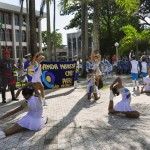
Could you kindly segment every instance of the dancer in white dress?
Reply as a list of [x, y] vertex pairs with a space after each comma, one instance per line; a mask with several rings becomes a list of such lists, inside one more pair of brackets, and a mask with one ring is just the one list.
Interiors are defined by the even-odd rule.
[[88, 76], [88, 88], [87, 86], [88, 99], [91, 99], [92, 93], [94, 96], [95, 100], [101, 99], [100, 98], [98, 95], [98, 88], [96, 84], [96, 75], [93, 68], [90, 68], [88, 72], [89, 72], [87, 76]]
[[148, 68], [148, 74], [145, 78], [144, 81], [144, 85], [141, 90], [141, 93], [150, 93], [150, 68]]
[[27, 70], [29, 71], [27, 71], [28, 75], [28, 79], [29, 79], [28, 81], [36, 84], [37, 91], [38, 90], [40, 90], [42, 98], [43, 105], [45, 106], [47, 105], [45, 100], [45, 96], [44, 87], [41, 81], [41, 78], [42, 72], [40, 63], [46, 58], [42, 55], [40, 55], [44, 52], [40, 51], [36, 53], [31, 59]]
[[[24, 129], [26, 129], [36, 131], [42, 129], [47, 121], [47, 118], [42, 117], [43, 113], [43, 108], [42, 103], [40, 99], [40, 95], [36, 89], [34, 84], [30, 82], [31, 83], [27, 83], [24, 87], [21, 88], [17, 91], [16, 96], [17, 97], [22, 90], [22, 94], [26, 100], [26, 101], [21, 104], [20, 106], [13, 110], [7, 113], [1, 117], [0, 116], [0, 120], [1, 120], [14, 114], [22, 110], [27, 107], [28, 109], [28, 113], [13, 126], [8, 129], [4, 130], [5, 131], [0, 131], [0, 139], [3, 138], [4, 138], [9, 135], [11, 135]], [[33, 94], [35, 90], [35, 94], [37, 94], [38, 95], [33, 95]], [[30, 88], [28, 87], [32, 87], [32, 89]]]
[[[140, 113], [132, 108], [130, 105], [131, 97], [130, 91], [127, 88], [123, 87], [122, 82], [120, 77], [116, 78], [115, 80], [110, 87], [110, 100], [108, 109], [109, 113], [118, 113], [123, 114], [127, 117], [132, 118], [138, 118], [140, 115]], [[114, 106], [114, 104], [113, 100], [114, 96], [118, 96], [120, 93], [122, 96], [122, 100], [119, 102]]]
[[100, 70], [100, 68], [101, 56], [98, 52], [96, 55], [93, 49], [91, 54], [92, 64], [93, 62], [95, 72], [97, 76], [96, 77], [97, 87], [99, 87], [99, 83], [102, 73]]

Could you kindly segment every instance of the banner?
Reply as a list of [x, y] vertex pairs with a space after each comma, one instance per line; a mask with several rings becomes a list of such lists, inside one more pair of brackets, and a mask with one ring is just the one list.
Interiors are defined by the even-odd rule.
[[68, 61], [66, 62], [44, 62], [41, 64], [42, 74], [42, 82], [46, 89], [47, 88], [61, 88], [73, 86], [74, 82], [75, 71], [76, 65], [76, 61]]

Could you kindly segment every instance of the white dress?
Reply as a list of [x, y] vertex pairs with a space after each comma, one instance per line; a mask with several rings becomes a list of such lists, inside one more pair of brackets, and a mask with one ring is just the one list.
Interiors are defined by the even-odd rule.
[[98, 89], [96, 85], [95, 84], [95, 77], [90, 77], [89, 79], [88, 77], [88, 82], [87, 93], [97, 93], [98, 91]]
[[114, 109], [117, 111], [125, 112], [128, 111], [133, 111], [133, 109], [130, 105], [131, 100], [131, 96], [130, 91], [126, 88], [121, 88], [119, 89], [121, 96], [122, 94], [122, 100], [115, 105]]
[[145, 85], [144, 87], [145, 91], [150, 91], [150, 77], [148, 76], [146, 76], [144, 80], [144, 83], [148, 85]]
[[36, 131], [42, 129], [44, 126], [46, 122], [46, 119], [42, 117], [43, 113], [43, 106], [41, 101], [39, 97], [35, 96], [31, 96], [27, 101], [26, 104], [27, 102], [27, 106], [29, 110], [27, 114], [21, 119], [18, 122], [18, 124], [22, 127], [27, 129]]
[[36, 63], [34, 67], [34, 74], [32, 78], [32, 82], [35, 83], [37, 82], [41, 82], [41, 76], [42, 74], [41, 65], [36, 62]]
[[96, 59], [96, 61], [93, 61], [94, 67], [94, 69], [96, 73], [96, 75], [102, 75], [102, 73], [101, 73], [99, 65], [100, 65], [100, 61], [99, 63]]

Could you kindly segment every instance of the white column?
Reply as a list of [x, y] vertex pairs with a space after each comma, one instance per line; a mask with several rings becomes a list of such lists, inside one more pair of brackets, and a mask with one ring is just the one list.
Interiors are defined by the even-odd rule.
[[116, 46], [116, 60], [118, 64], [118, 46]]
[[41, 26], [41, 18], [39, 18], [38, 24], [38, 28], [39, 40], [39, 49], [41, 52], [42, 48], [42, 39]]
[[78, 52], [79, 54], [78, 49], [78, 31], [76, 34], [76, 51], [78, 57]]
[[74, 56], [73, 49], [73, 37], [71, 33], [71, 43], [72, 55], [72, 61]]
[[15, 59], [17, 58], [16, 45], [16, 40], [15, 27], [15, 15], [13, 12], [11, 18], [12, 16], [11, 20], [12, 18], [12, 44], [13, 54], [13, 58], [16, 60], [14, 61], [18, 61]]

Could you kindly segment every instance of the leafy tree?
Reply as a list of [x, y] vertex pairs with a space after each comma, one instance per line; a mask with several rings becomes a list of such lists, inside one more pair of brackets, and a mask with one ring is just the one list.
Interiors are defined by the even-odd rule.
[[148, 0], [140, 0], [140, 6], [138, 10], [133, 13], [137, 16], [138, 16], [139, 19], [143, 21], [142, 24], [150, 26], [150, 24], [146, 19], [147, 17], [150, 18], [150, 1]]
[[[62, 43], [62, 34], [57, 31], [59, 30], [56, 30], [56, 46], [57, 48], [61, 47]], [[44, 45], [44, 47], [47, 47], [47, 31], [42, 31], [42, 41]], [[54, 43], [54, 32], [52, 32], [50, 36], [51, 36], [51, 45], [53, 49]]]
[[120, 43], [121, 47], [120, 48], [120, 52], [121, 50], [123, 54], [124, 53], [128, 51], [132, 48], [135, 47], [136, 49], [136, 56], [138, 56], [138, 49], [139, 43], [141, 43], [147, 41], [147, 43], [150, 43], [150, 37], [149, 39], [150, 31], [150, 30], [144, 30], [140, 32], [137, 31], [133, 26], [129, 25], [125, 26], [120, 29], [124, 32], [125, 35], [121, 41]]
[[124, 11], [125, 9], [128, 13], [132, 13], [138, 10], [140, 5], [140, 0], [116, 0], [116, 2], [120, 7], [124, 8]]

